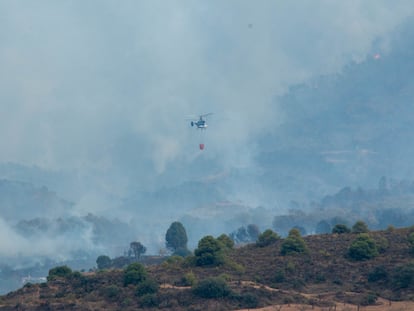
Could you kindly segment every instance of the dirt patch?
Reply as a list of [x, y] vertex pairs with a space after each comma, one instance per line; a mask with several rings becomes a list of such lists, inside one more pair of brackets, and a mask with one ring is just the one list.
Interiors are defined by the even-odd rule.
[[234, 311], [300, 311], [414, 311], [414, 302], [392, 302], [382, 299], [378, 299], [377, 305], [363, 306], [359, 306], [350, 304], [338, 303], [330, 307], [321, 307], [306, 305], [295, 304], [283, 305], [277, 305], [254, 309], [240, 309]]

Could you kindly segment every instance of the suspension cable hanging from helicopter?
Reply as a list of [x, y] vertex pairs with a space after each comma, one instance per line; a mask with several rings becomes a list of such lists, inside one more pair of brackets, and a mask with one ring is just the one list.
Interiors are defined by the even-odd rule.
[[[212, 115], [212, 113], [209, 113], [200, 115], [198, 120], [192, 120], [190, 123], [192, 127], [195, 126], [197, 130], [200, 130], [200, 139], [203, 132], [207, 129], [208, 125], [205, 119], [207, 116]], [[199, 148], [200, 150], [204, 150], [205, 146], [204, 142], [201, 142], [199, 144]], [[204, 141], [204, 139], [202, 140]]]

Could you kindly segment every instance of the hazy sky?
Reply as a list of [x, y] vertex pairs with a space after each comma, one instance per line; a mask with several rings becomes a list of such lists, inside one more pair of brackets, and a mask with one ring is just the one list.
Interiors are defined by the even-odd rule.
[[[191, 114], [214, 112], [207, 135], [210, 156], [220, 155], [227, 165], [241, 165], [249, 153], [245, 144], [260, 131], [271, 127], [274, 122], [283, 122], [279, 116], [275, 97], [293, 83], [304, 81], [311, 76], [339, 71], [345, 62], [362, 60], [371, 49], [373, 41], [379, 36], [386, 38], [388, 33], [414, 11], [414, 6], [411, 0], [298, 1], [246, 1], [238, 0], [216, 1], [129, 1], [88, 0], [58, 1], [51, 0], [31, 1], [0, 0], [0, 162], [8, 161], [54, 169], [76, 169], [106, 174], [125, 171], [132, 163], [147, 171], [162, 172], [172, 160], [194, 157], [199, 139], [184, 119]], [[382, 49], [388, 49], [384, 39]]]
[[[414, 13], [413, 0], [353, 0], [343, 1], [321, 0], [203, 0], [124, 0], [120, 1], [110, 0], [0, 0], [0, 163], [10, 162], [79, 174], [79, 188], [86, 193], [77, 194], [74, 210], [79, 215], [119, 207], [101, 193], [123, 196], [125, 188], [138, 189], [150, 184], [151, 178], [171, 168], [170, 180], [181, 178], [187, 173], [180, 170], [189, 160], [206, 165], [210, 159], [220, 163], [222, 171], [210, 172], [200, 171], [212, 178], [223, 176], [234, 167], [249, 167], [251, 158], [257, 151], [254, 138], [263, 131], [272, 131], [278, 123], [283, 122], [283, 114], [278, 108], [277, 96], [282, 94], [292, 85], [322, 74], [340, 72], [346, 63], [364, 60], [373, 50], [373, 45], [383, 54], [389, 49], [387, 38], [395, 28]], [[0, 256], [41, 255], [67, 254], [73, 249], [94, 247], [88, 230], [73, 238], [47, 236], [36, 242], [22, 238], [0, 215]], [[208, 119], [210, 126], [203, 135], [189, 126], [188, 115], [215, 113]], [[153, 237], [163, 236], [168, 224], [176, 219], [161, 219], [165, 222], [156, 229], [147, 225], [137, 227]], [[202, 153], [197, 149], [200, 142], [206, 142], [206, 148]], [[247, 183], [249, 190], [255, 194], [261, 190]], [[58, 192], [59, 196], [73, 200], [67, 193]], [[49, 213], [38, 211], [40, 216], [51, 217]], [[60, 249], [64, 238], [68, 250]]]

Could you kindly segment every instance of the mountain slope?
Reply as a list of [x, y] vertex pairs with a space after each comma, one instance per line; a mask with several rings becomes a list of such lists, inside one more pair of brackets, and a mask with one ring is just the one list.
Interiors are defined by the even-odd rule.
[[[238, 308], [251, 308], [274, 304], [280, 305], [298, 303], [322, 307], [332, 307], [337, 304], [350, 303], [357, 305], [373, 304], [380, 297], [390, 300], [410, 300], [414, 283], [412, 252], [408, 235], [413, 232], [413, 228], [372, 232], [368, 234], [381, 248], [380, 254], [373, 259], [362, 261], [351, 260], [348, 255], [348, 249], [352, 242], [357, 238], [357, 234], [333, 234], [309, 236], [304, 238], [306, 244], [309, 249], [308, 253], [284, 256], [279, 255], [284, 239], [265, 247], [259, 247], [253, 244], [229, 251], [225, 263], [216, 267], [198, 267], [193, 265], [191, 260], [181, 260], [172, 258], [160, 265], [147, 266], [148, 277], [159, 283], [159, 289], [149, 295], [140, 296], [139, 291], [140, 285], [124, 285], [124, 272], [120, 270], [104, 271], [82, 274], [75, 272], [42, 284], [28, 285], [21, 289], [0, 298], [0, 310], [6, 310], [19, 304], [19, 308], [26, 310], [36, 310], [47, 307], [54, 309], [91, 310], [95, 309], [106, 310], [141, 310], [145, 309], [160, 310], [215, 310], [219, 304], [221, 310], [234, 310]], [[212, 277], [224, 278], [232, 294], [216, 298], [202, 298], [182, 282], [190, 275], [199, 282]]]

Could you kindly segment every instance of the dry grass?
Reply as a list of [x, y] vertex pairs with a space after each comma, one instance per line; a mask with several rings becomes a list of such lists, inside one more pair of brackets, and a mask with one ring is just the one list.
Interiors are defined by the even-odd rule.
[[234, 311], [300, 311], [414, 311], [414, 302], [391, 302], [383, 299], [379, 299], [376, 305], [368, 306], [361, 306], [343, 303], [337, 303], [330, 307], [321, 307], [306, 305], [295, 304], [283, 305], [278, 305], [270, 306], [262, 308], [250, 309], [239, 309]]

